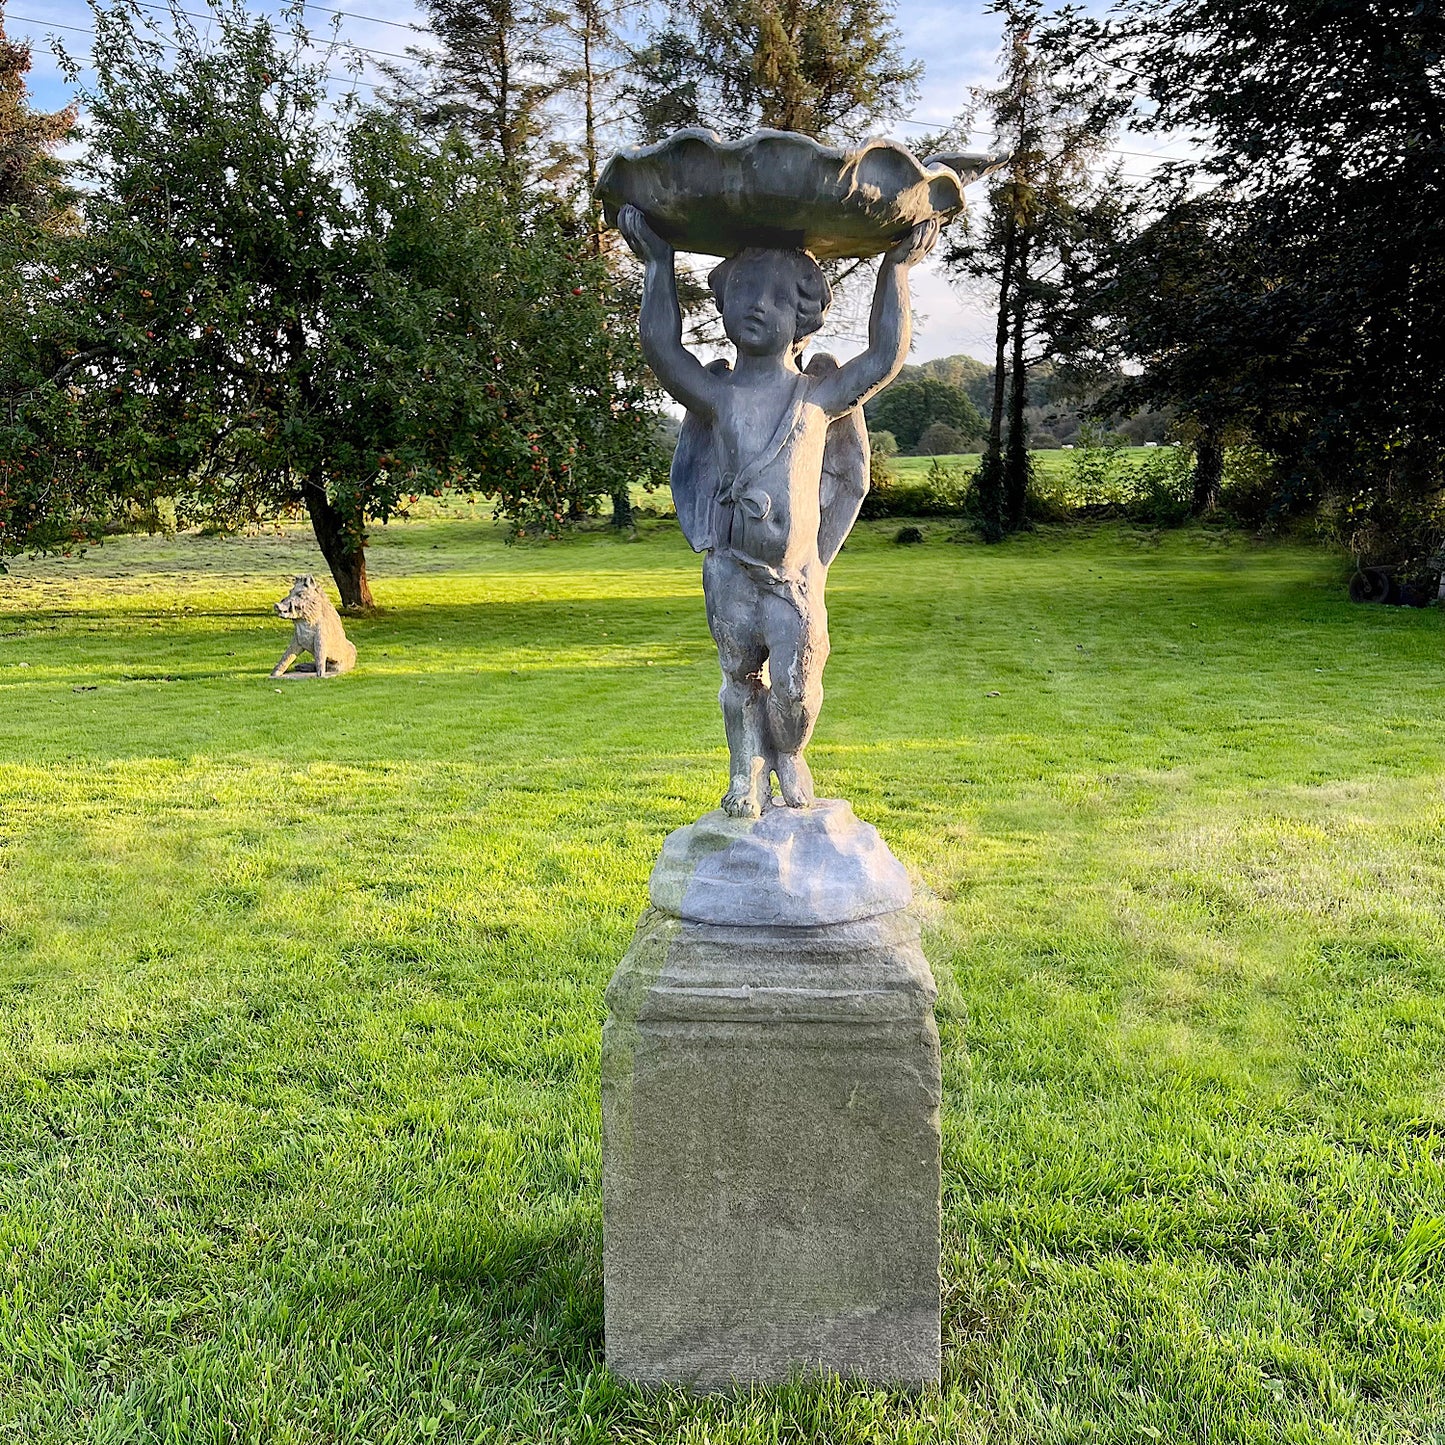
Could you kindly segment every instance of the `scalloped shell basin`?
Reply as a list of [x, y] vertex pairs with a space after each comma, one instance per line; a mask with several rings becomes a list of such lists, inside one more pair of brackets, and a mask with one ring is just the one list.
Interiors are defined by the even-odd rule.
[[803, 248], [822, 258], [858, 258], [879, 255], [932, 215], [945, 220], [965, 208], [960, 177], [944, 165], [925, 165], [895, 141], [875, 140], [849, 151], [831, 148], [798, 133], [763, 130], [737, 141], [725, 142], [708, 130], [681, 130], [658, 144], [618, 152], [607, 165], [596, 190], [608, 222], [614, 225], [623, 204], [636, 204], [659, 234], [680, 250], [728, 257], [749, 246]]

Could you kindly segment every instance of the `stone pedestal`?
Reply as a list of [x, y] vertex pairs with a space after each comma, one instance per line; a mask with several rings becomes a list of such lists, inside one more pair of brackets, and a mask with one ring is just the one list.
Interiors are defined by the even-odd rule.
[[605, 1316], [608, 1366], [622, 1378], [719, 1390], [823, 1370], [878, 1384], [917, 1386], [939, 1379], [940, 1070], [932, 978], [920, 949], [907, 876], [873, 829], [854, 818], [846, 803], [828, 802], [803, 810], [774, 809], [755, 822], [712, 815], [670, 836], [652, 877], [652, 902], [607, 992], [610, 1014], [603, 1036]]

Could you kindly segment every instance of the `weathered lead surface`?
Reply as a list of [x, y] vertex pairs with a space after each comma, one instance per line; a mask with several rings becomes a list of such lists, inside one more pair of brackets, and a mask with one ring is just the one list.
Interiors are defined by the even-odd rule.
[[689, 921], [725, 924], [806, 927], [848, 922], [906, 908], [913, 898], [909, 876], [872, 825], [858, 819], [847, 801], [833, 799], [795, 810], [771, 806], [758, 819], [734, 818], [720, 808], [668, 835], [648, 885], [653, 906]]
[[[703, 218], [716, 190], [750, 226], [771, 214], [764, 192], [791, 210], [804, 203], [821, 166], [827, 180], [813, 196], [817, 237], [843, 237], [859, 211], [902, 186], [913, 198], [904, 215], [890, 202], [865, 351], [841, 364], [822, 355], [801, 366], [802, 349], [822, 326], [832, 289], [815, 256], [795, 243], [744, 244], [707, 278], [737, 358], [704, 364], [684, 345], [673, 248], [654, 202], [620, 203], [612, 214], [629, 245], [646, 264], [638, 328], [647, 363], [686, 413], [669, 476], [680, 523], [693, 549], [704, 552], [703, 594], [724, 680], [720, 698], [729, 751], [729, 784], [721, 805], [731, 816], [756, 818], [773, 803], [772, 777], [784, 806], [802, 809], [816, 800], [806, 752], [823, 700], [823, 671], [829, 650], [825, 597], [827, 573], [857, 517], [868, 486], [868, 442], [862, 404], [897, 374], [909, 351], [909, 272], [935, 245], [941, 222], [963, 202], [956, 175], [943, 168], [927, 173], [903, 147], [877, 142], [856, 153], [830, 152], [805, 136], [765, 131], [735, 145], [689, 131], [644, 153], [616, 158], [607, 172], [671, 177], [653, 199], [668, 197], [676, 217]], [[672, 163], [695, 152], [718, 162], [718, 172]]]
[[[603, 1051], [605, 1307], [608, 1365], [623, 1378], [723, 1389], [820, 1369], [883, 1384], [921, 1384], [939, 1378], [940, 1065], [932, 980], [918, 943], [907, 875], [873, 831], [840, 802], [817, 802], [805, 752], [821, 707], [828, 642], [825, 582], [868, 490], [868, 446], [862, 404], [897, 374], [910, 348], [909, 274], [964, 202], [958, 176], [885, 141], [835, 152], [804, 136], [766, 130], [734, 143], [694, 130], [612, 160], [598, 189], [606, 210], [646, 269], [639, 323], [643, 352], [660, 382], [687, 411], [669, 480], [684, 534], [703, 559], [703, 593], [720, 663], [730, 779], [721, 810], [670, 836], [650, 884], [653, 903], [609, 988]], [[866, 351], [845, 361], [798, 361], [832, 301], [817, 255], [880, 255]], [[728, 258], [708, 276], [736, 361], [704, 364], [684, 346], [674, 246], [713, 251]]]
[[940, 1066], [932, 979], [918, 942], [918, 924], [907, 911], [815, 928], [736, 927], [687, 922], [649, 908], [608, 990], [610, 1016], [603, 1033], [604, 1263], [607, 1361], [615, 1375], [641, 1382], [672, 1382], [706, 1390], [777, 1381], [819, 1369], [878, 1384], [919, 1386], [939, 1378]]
[[[861, 258], [881, 254], [930, 216], [950, 217], [964, 209], [963, 183], [979, 174], [995, 157], [952, 155], [921, 162], [899, 143], [877, 138], [845, 150], [828, 147], [804, 134], [766, 129], [727, 142], [706, 129], [683, 129], [654, 144], [620, 151], [608, 162], [596, 190], [609, 224], [616, 225], [621, 208], [632, 203], [677, 249], [728, 257], [750, 246], [805, 248], [821, 258]], [[952, 167], [962, 162], [964, 177]]]

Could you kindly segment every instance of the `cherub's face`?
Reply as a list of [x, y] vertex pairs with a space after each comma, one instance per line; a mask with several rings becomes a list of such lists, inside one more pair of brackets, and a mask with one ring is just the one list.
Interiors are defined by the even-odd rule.
[[779, 355], [791, 349], [794, 342], [798, 313], [798, 283], [790, 268], [773, 265], [766, 256], [742, 259], [728, 277], [721, 310], [725, 333], [739, 351], [758, 356]]

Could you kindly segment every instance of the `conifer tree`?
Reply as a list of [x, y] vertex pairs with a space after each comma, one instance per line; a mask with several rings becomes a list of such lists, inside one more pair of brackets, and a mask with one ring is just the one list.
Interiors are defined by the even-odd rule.
[[72, 135], [77, 112], [73, 105], [50, 115], [31, 108], [26, 80], [31, 63], [29, 46], [6, 37], [0, 12], [0, 317], [5, 318], [0, 328], [0, 572], [6, 555], [30, 548], [66, 547], [78, 540], [77, 513], [94, 513], [100, 491], [67, 454], [53, 455], [41, 446], [21, 419], [38, 389], [61, 393], [76, 362], [47, 344], [34, 325], [38, 311], [66, 305], [55, 284], [53, 255], [68, 243], [77, 223], [66, 167], [55, 152]]
[[904, 59], [888, 0], [683, 0], [635, 57], [636, 77], [632, 89], [642, 134], [655, 138], [681, 126], [702, 125], [730, 137], [764, 127], [799, 131], [827, 141], [858, 139], [904, 109], [913, 98], [922, 66]]
[[30, 46], [7, 38], [0, 10], [0, 216], [9, 215], [13, 222], [48, 229], [66, 226], [74, 220], [72, 198], [65, 184], [65, 167], [55, 152], [73, 133], [77, 112], [75, 105], [49, 115], [30, 108], [25, 77], [31, 68]]
[[[422, 130], [457, 131], [498, 157], [514, 191], [540, 181], [578, 211], [587, 229], [587, 248], [607, 279], [598, 292], [606, 344], [615, 332], [629, 334], [614, 347], [618, 380], [617, 403], [633, 393], [637, 379], [626, 371], [638, 354], [629, 317], [617, 313], [619, 287], [625, 294], [629, 268], [615, 269], [595, 194], [607, 131], [615, 121], [623, 59], [629, 54], [619, 31], [642, 0], [486, 0], [426, 0], [431, 27], [442, 44], [440, 51], [415, 51], [420, 69], [387, 68], [395, 86], [391, 103]], [[625, 531], [633, 525], [627, 480], [618, 478], [611, 497], [614, 524]], [[571, 498], [574, 517], [582, 515], [583, 498]], [[580, 121], [581, 143], [570, 133]]]
[[553, 17], [545, 6], [532, 0], [424, 0], [429, 27], [441, 44], [440, 49], [414, 49], [415, 67], [383, 66], [393, 85], [392, 101], [411, 123], [426, 131], [457, 131], [476, 147], [497, 157], [508, 175], [520, 179], [535, 159], [547, 127], [546, 108], [559, 89], [560, 76], [547, 39]]
[[[550, 13], [550, 32], [558, 64], [557, 94], [581, 117], [581, 170], [590, 252], [607, 267], [612, 295], [630, 292], [631, 259], [606, 236], [596, 190], [601, 170], [604, 135], [620, 121], [619, 103], [629, 54], [621, 29], [638, 9], [642, 0], [562, 0]], [[633, 337], [632, 304], [620, 312], [615, 308], [604, 313], [609, 334], [623, 337], [615, 349], [620, 368], [627, 358], [639, 356]], [[629, 483], [620, 478], [610, 497], [612, 525], [620, 531], [632, 531], [634, 522]], [[552, 147], [560, 170], [575, 160], [576, 144], [559, 139]], [[645, 376], [627, 378], [627, 384], [653, 382], [650, 371]]]

